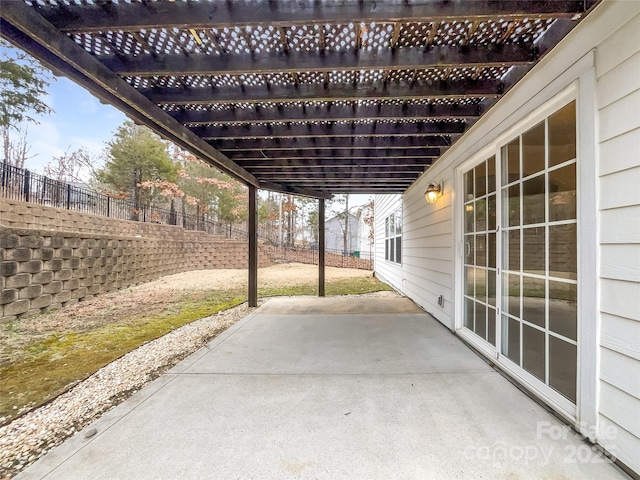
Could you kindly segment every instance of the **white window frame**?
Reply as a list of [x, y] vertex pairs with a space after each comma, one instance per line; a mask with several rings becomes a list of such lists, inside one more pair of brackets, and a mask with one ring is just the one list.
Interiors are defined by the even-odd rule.
[[[599, 344], [598, 333], [600, 329], [598, 269], [599, 247], [597, 227], [598, 201], [595, 88], [596, 82], [592, 54], [586, 56], [578, 74], [569, 85], [521, 120], [500, 134], [491, 144], [487, 145], [466, 161], [456, 167], [454, 173], [455, 191], [463, 192], [463, 174], [491, 156], [496, 155], [496, 177], [501, 178], [501, 147], [572, 101], [576, 100], [577, 145], [577, 183], [579, 187], [577, 198], [577, 216], [578, 306], [579, 318], [577, 335], [578, 343], [576, 405], [500, 354], [498, 349], [463, 328], [464, 259], [463, 244], [463, 195], [456, 195], [454, 212], [456, 252], [455, 259], [455, 278], [454, 327], [457, 333], [486, 356], [495, 359], [500, 367], [516, 378], [534, 394], [579, 428], [593, 440], [598, 424]], [[502, 288], [496, 288], [496, 304], [502, 306]], [[497, 241], [496, 259], [502, 259], [502, 242]], [[502, 220], [501, 208], [502, 202], [500, 197], [497, 202], [497, 219]], [[496, 345], [501, 345], [501, 330], [496, 324]], [[502, 285], [501, 265], [497, 278], [498, 285]]]
[[[398, 208], [385, 217], [385, 231], [384, 235], [385, 247], [385, 261], [392, 264], [402, 265], [402, 258], [403, 254], [401, 245], [400, 262], [397, 258], [397, 243], [399, 238], [402, 246], [402, 232], [404, 228], [402, 212], [402, 208]], [[397, 234], [396, 227], [399, 218], [402, 231]], [[393, 239], [393, 249], [389, 248], [387, 242]], [[393, 250], [393, 260], [389, 259], [391, 258], [390, 251]], [[392, 217], [394, 221], [391, 221]]]

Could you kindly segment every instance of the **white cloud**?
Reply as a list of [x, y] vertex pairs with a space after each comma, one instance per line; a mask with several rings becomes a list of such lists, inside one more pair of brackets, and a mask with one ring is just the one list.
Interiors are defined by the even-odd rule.
[[102, 153], [105, 147], [104, 141], [103, 143], [93, 138], [74, 137], [70, 137], [69, 140], [71, 150], [74, 150], [78, 148], [83, 148], [89, 152], [90, 154], [98, 156]]

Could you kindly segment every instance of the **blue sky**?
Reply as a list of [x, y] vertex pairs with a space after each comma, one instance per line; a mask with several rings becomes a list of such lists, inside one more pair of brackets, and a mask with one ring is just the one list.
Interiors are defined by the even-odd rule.
[[100, 163], [102, 163], [101, 154], [106, 142], [110, 140], [117, 127], [125, 121], [126, 117], [120, 111], [109, 105], [104, 105], [87, 91], [64, 77], [60, 77], [51, 82], [45, 102], [54, 110], [53, 114], [39, 117], [39, 124], [28, 124], [28, 141], [31, 146], [30, 154], [37, 156], [27, 161], [26, 168], [41, 172], [43, 167], [55, 156], [83, 147]]

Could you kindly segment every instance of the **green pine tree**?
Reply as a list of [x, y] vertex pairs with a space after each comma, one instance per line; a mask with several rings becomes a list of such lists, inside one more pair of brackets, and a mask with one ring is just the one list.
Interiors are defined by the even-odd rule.
[[99, 170], [96, 175], [99, 181], [120, 194], [129, 196], [133, 203], [137, 205], [148, 204], [154, 200], [154, 190], [140, 189], [140, 183], [147, 181], [158, 181], [162, 180], [173, 182], [177, 181], [177, 167], [173, 162], [167, 150], [167, 144], [146, 127], [138, 126], [128, 121], [119, 127], [112, 140], [108, 142], [106, 151], [107, 157], [104, 167]]
[[[26, 144], [20, 148], [12, 138], [12, 134], [22, 135], [21, 126], [27, 122], [37, 123], [36, 116], [49, 114], [53, 111], [43, 100], [46, 94], [46, 90], [52, 78], [49, 71], [44, 68], [38, 61], [19, 50], [3, 40], [0, 40], [0, 131], [2, 135], [3, 147], [3, 160], [23, 168], [27, 150]], [[16, 156], [16, 149], [23, 152]], [[19, 141], [27, 142], [24, 138]]]

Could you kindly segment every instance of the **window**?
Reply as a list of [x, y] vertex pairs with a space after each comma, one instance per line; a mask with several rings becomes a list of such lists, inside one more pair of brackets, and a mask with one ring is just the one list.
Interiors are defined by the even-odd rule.
[[[574, 403], [576, 399], [578, 296], [577, 265], [576, 101], [570, 103], [500, 147], [499, 156], [492, 156], [463, 174], [463, 205], [464, 283], [462, 295], [463, 326], [496, 348], [504, 357]], [[500, 336], [500, 345], [496, 345], [496, 338]], [[498, 247], [502, 255], [497, 258]]]
[[385, 218], [385, 260], [400, 264], [402, 257], [402, 215], [400, 210], [397, 210]]
[[576, 102], [572, 102], [511, 141], [502, 148], [502, 261], [503, 275], [502, 282], [501, 353], [519, 366], [575, 403], [576, 399], [577, 339], [577, 288], [576, 145]]

